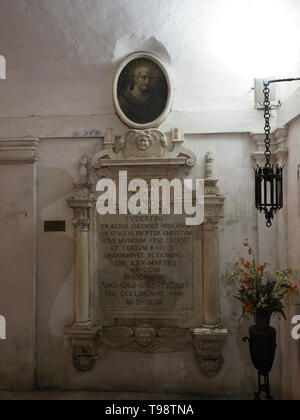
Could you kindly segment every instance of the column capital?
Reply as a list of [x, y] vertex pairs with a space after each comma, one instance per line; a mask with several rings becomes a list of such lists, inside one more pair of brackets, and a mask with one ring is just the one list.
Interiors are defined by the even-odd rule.
[[81, 231], [88, 231], [89, 229], [90, 220], [88, 218], [82, 217], [81, 218], [77, 218], [73, 220], [73, 226], [77, 229]]
[[208, 217], [204, 217], [203, 225], [203, 229], [206, 230], [216, 230], [218, 229], [219, 221], [219, 217], [217, 216], [206, 216]]
[[75, 198], [68, 200], [68, 206], [72, 208], [74, 216], [73, 217], [73, 225], [76, 230], [84, 231], [88, 231], [89, 229], [90, 220], [89, 215], [89, 210], [91, 206], [91, 202], [89, 199], [83, 198]]

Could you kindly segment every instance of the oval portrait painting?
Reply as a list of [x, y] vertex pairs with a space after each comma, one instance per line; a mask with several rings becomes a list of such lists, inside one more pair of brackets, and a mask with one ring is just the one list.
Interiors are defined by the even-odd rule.
[[166, 118], [170, 111], [171, 103], [171, 81], [168, 73], [157, 57], [147, 53], [136, 53], [125, 59], [119, 68], [114, 81], [114, 103], [117, 113], [120, 118], [128, 127], [135, 128], [142, 128], [158, 127]]

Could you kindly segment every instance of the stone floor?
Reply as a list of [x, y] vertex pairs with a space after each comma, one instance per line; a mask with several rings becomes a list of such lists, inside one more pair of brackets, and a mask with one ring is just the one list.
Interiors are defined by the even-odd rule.
[[251, 399], [251, 397], [233, 396], [227, 396], [215, 397], [202, 395], [186, 394], [169, 394], [157, 393], [113, 392], [94, 392], [86, 391], [88, 392], [80, 391], [45, 391], [23, 392], [8, 392], [0, 391], [0, 400], [36, 400], [34, 401], [43, 400], [97, 400], [102, 401], [106, 400], [110, 401], [133, 400], [147, 400], [178, 401], [212, 400], [238, 400]]

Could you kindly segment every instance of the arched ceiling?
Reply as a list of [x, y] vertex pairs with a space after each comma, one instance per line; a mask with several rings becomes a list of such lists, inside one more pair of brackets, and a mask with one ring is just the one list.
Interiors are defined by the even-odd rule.
[[112, 81], [119, 62], [131, 52], [146, 50], [157, 54], [169, 67], [174, 83], [175, 92], [173, 109], [186, 111], [247, 109], [250, 105], [254, 77], [283, 76], [292, 76], [300, 72], [300, 0], [24, 0], [0, 0], [0, 52], [7, 60], [7, 80], [0, 80], [0, 116], [109, 114], [114, 112], [111, 96]]

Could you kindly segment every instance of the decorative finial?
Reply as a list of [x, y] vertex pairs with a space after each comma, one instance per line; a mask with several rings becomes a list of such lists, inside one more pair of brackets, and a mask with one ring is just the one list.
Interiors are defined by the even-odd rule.
[[205, 168], [205, 179], [208, 179], [213, 178], [214, 167], [213, 163], [214, 159], [213, 154], [212, 152], [208, 152], [206, 155], [205, 160], [206, 161]]
[[172, 131], [172, 141], [175, 147], [178, 147], [184, 143], [184, 133], [183, 129], [179, 128], [174, 128]]
[[115, 144], [115, 139], [114, 130], [112, 129], [107, 129], [105, 134], [104, 141], [104, 149], [110, 149], [112, 150]]

